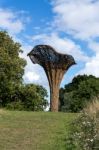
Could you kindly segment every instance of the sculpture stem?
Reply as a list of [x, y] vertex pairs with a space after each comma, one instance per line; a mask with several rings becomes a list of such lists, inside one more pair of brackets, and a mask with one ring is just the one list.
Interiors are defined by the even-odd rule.
[[50, 107], [51, 112], [58, 112], [59, 102], [59, 87], [58, 86], [53, 84], [53, 86], [50, 90], [50, 101], [51, 99], [50, 103], [51, 103], [50, 105], [51, 109]]
[[53, 112], [58, 112], [59, 104], [59, 89], [61, 81], [65, 72], [65, 70], [59, 69], [54, 70], [56, 69], [54, 69], [50, 71], [50, 75], [49, 73], [48, 75], [49, 72], [47, 71], [48, 80], [49, 80], [50, 90], [50, 108], [51, 106], [50, 110]]

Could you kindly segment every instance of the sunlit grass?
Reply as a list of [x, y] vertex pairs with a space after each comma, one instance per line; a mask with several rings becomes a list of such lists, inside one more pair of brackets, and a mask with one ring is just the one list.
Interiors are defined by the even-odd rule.
[[35, 112], [15, 111], [10, 111], [0, 110], [0, 150], [65, 150], [65, 141], [66, 135], [69, 129], [69, 125], [72, 120], [76, 117], [76, 114], [61, 113], [41, 112]]

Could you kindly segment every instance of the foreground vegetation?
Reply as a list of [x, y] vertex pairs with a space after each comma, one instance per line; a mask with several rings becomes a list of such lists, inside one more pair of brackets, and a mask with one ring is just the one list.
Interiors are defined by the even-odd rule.
[[66, 150], [99, 150], [99, 98], [97, 99], [98, 98], [94, 99], [92, 103], [89, 103], [86, 108], [84, 108], [81, 114], [74, 120], [70, 126], [71, 127], [70, 132], [68, 135], [67, 139], [66, 140], [67, 146]]
[[77, 114], [58, 113], [42, 112], [35, 112], [15, 111], [10, 111], [0, 110], [0, 150], [65, 150], [66, 148], [66, 136], [68, 132], [70, 127], [69, 125], [74, 119], [77, 115]]

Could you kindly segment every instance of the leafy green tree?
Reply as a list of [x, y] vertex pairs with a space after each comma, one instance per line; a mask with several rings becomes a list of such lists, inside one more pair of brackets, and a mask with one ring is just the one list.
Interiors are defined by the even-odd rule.
[[5, 106], [6, 104], [7, 103], [13, 99], [14, 99], [14, 95], [16, 88], [18, 88], [22, 83], [22, 77], [24, 73], [24, 68], [26, 64], [26, 61], [22, 58], [19, 57], [19, 53], [22, 53], [21, 46], [19, 43], [14, 42], [12, 38], [6, 33], [8, 32], [0, 31], [0, 105]]
[[47, 90], [41, 86], [32, 84], [28, 84], [24, 85], [20, 86], [21, 87], [17, 89], [15, 93], [15, 97], [14, 101], [11, 102], [7, 104], [7, 108], [9, 109], [16, 110], [20, 110], [35, 111], [43, 111], [46, 107], [48, 105], [48, 101], [46, 100], [47, 94]]
[[41, 86], [32, 84], [28, 84], [24, 85], [23, 82], [22, 78], [24, 73], [24, 68], [26, 64], [26, 61], [22, 58], [19, 57], [19, 54], [22, 53], [21, 46], [19, 43], [14, 42], [12, 38], [9, 36], [7, 32], [0, 31], [0, 106], [2, 107], [6, 107], [9, 109], [26, 110], [30, 110], [35, 111], [42, 110], [46, 107], [47, 103], [46, 96], [47, 98], [47, 93], [46, 89]]
[[85, 106], [87, 103], [87, 102], [91, 101], [96, 97], [99, 95], [99, 78], [97, 78], [91, 75], [87, 76], [88, 75], [77, 75], [79, 76], [75, 77], [74, 78], [71, 83], [70, 83], [66, 85], [65, 86], [65, 87], [60, 89], [60, 110], [65, 111], [74, 112], [78, 112], [82, 110]]
[[46, 99], [47, 95], [47, 93], [46, 89], [45, 89], [41, 86], [32, 84], [29, 84], [25, 85], [25, 86], [23, 90], [23, 96], [21, 96], [25, 98], [21, 101], [23, 101], [25, 110], [37, 111], [41, 111], [44, 110], [44, 107], [45, 109], [48, 103]]

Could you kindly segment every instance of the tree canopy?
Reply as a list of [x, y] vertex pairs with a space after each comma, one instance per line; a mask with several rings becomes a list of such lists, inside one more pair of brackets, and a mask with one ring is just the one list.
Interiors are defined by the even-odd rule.
[[30, 84], [23, 84], [24, 67], [26, 66], [26, 60], [25, 60], [22, 58], [20, 58], [19, 54], [23, 52], [21, 49], [21, 45], [13, 40], [8, 34], [7, 32], [1, 31], [0, 32], [0, 106], [3, 107], [11, 108], [16, 109], [33, 110], [43, 110], [47, 103], [47, 100], [44, 98], [47, 97], [47, 91], [42, 86]]
[[0, 100], [2, 105], [5, 105], [6, 102], [10, 100], [13, 96], [13, 93], [15, 89], [18, 85], [22, 83], [22, 77], [24, 73], [24, 68], [26, 64], [26, 61], [22, 58], [19, 57], [19, 53], [22, 53], [21, 46], [19, 43], [14, 42], [12, 38], [6, 33], [8, 32], [4, 32], [0, 31]]
[[78, 112], [82, 110], [85, 106], [87, 102], [91, 101], [96, 97], [99, 95], [99, 78], [97, 78], [91, 75], [87, 76], [88, 75], [78, 75], [78, 76], [73, 78], [72, 82], [66, 85], [65, 86], [65, 87], [60, 89], [60, 110], [65, 111], [74, 112]]

